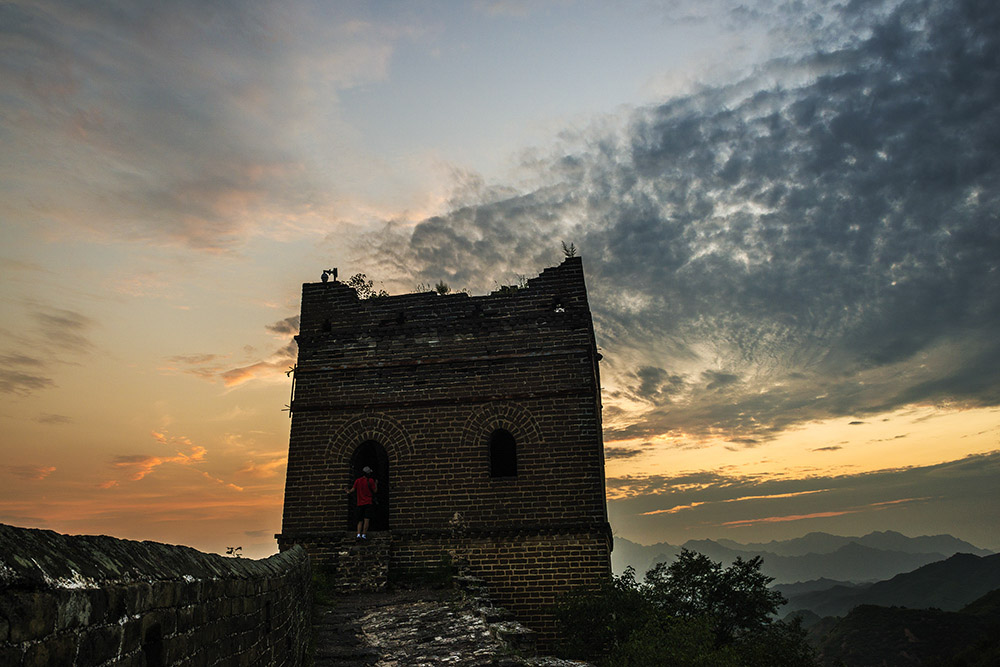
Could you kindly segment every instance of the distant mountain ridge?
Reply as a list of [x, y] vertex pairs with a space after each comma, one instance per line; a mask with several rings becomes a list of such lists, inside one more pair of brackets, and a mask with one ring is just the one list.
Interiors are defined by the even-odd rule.
[[945, 559], [867, 586], [853, 587], [836, 584], [825, 590], [814, 590], [797, 593], [790, 592], [791, 587], [775, 586], [790, 600], [780, 613], [784, 614], [799, 610], [808, 610], [820, 616], [842, 616], [859, 605], [872, 605], [918, 609], [935, 608], [945, 611], [957, 611], [989, 592], [1000, 588], [1000, 555], [980, 556], [959, 553]]
[[894, 531], [872, 532], [862, 537], [847, 537], [815, 532], [800, 538], [764, 543], [741, 544], [730, 540], [691, 540], [678, 547], [667, 543], [644, 546], [619, 537], [615, 539], [612, 562], [614, 573], [620, 574], [631, 565], [639, 577], [658, 562], [670, 561], [684, 548], [702, 553], [727, 566], [738, 557], [746, 559], [759, 555], [763, 560], [762, 571], [781, 585], [825, 578], [842, 582], [869, 582], [887, 579], [960, 553], [984, 556], [992, 553], [949, 535], [923, 536], [911, 538]]
[[788, 540], [763, 543], [751, 543], [743, 545], [731, 540], [721, 539], [717, 540], [718, 544], [736, 550], [765, 552], [786, 556], [799, 556], [814, 553], [819, 554], [833, 552], [852, 542], [875, 549], [911, 553], [943, 554], [947, 556], [957, 553], [969, 553], [980, 556], [991, 555], [991, 551], [979, 548], [969, 543], [949, 535], [909, 537], [895, 531], [876, 531], [861, 537], [852, 537], [838, 536], [820, 532], [813, 532], [801, 537]]

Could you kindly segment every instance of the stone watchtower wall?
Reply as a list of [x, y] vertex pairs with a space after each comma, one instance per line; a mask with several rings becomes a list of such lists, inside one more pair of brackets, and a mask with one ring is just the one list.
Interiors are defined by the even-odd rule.
[[122, 540], [104, 536], [67, 536], [50, 531], [18, 528], [0, 524], [0, 665], [15, 667], [67, 665], [137, 666], [252, 665], [296, 666], [304, 664], [310, 631], [309, 561], [304, 550], [298, 548], [261, 560], [225, 558], [180, 546]]
[[372, 466], [380, 485], [374, 528], [390, 535], [389, 575], [402, 577], [457, 560], [488, 584], [490, 595], [545, 638], [553, 633], [551, 606], [562, 591], [593, 584], [610, 572], [611, 536], [606, 513], [599, 376], [597, 351], [580, 258], [569, 258], [518, 288], [478, 297], [424, 293], [360, 300], [354, 290], [339, 282], [304, 284], [282, 532], [277, 537], [281, 550], [302, 543], [318, 563], [335, 566], [343, 537], [353, 524], [345, 491], [363, 463]]

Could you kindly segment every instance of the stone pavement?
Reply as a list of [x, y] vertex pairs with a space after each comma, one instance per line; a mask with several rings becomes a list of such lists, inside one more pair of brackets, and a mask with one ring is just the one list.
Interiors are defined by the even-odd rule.
[[331, 605], [317, 605], [314, 610], [314, 667], [421, 667], [427, 665], [485, 666], [580, 667], [586, 663], [522, 655], [505, 640], [505, 623], [491, 623], [489, 618], [484, 618], [475, 601], [464, 597], [456, 590], [419, 588], [391, 592], [350, 594], [336, 597]]

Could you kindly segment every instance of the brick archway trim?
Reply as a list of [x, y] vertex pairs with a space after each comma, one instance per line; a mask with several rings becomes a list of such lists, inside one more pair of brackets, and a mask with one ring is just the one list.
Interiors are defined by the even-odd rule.
[[411, 439], [401, 424], [391, 417], [383, 413], [367, 413], [354, 418], [343, 425], [332, 435], [328, 447], [328, 460], [338, 466], [349, 466], [351, 457], [357, 446], [366, 441], [373, 440], [379, 443], [385, 450], [392, 468], [413, 455], [413, 447]]
[[507, 430], [520, 443], [538, 444], [542, 442], [541, 432], [536, 420], [529, 410], [516, 403], [507, 401], [487, 403], [475, 409], [468, 417], [463, 427], [462, 436], [462, 443], [485, 443], [492, 432], [500, 428]]

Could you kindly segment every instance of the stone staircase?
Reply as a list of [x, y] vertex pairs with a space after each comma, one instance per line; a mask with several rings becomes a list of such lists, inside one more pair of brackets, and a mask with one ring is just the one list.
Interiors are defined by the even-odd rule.
[[356, 540], [355, 534], [346, 534], [334, 550], [335, 556], [325, 567], [327, 576], [338, 593], [370, 592], [384, 590], [387, 584], [391, 545], [391, 538], [389, 532], [374, 532], [368, 534], [368, 539], [361, 541]]

